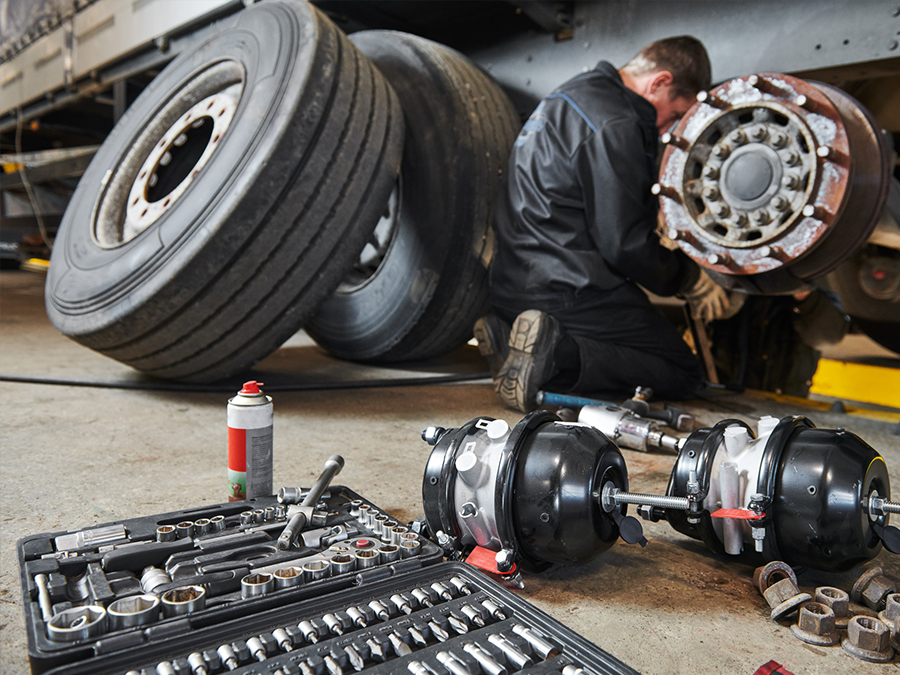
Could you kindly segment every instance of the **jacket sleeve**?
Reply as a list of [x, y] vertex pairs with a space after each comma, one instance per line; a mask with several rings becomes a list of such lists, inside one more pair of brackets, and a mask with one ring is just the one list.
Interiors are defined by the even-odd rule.
[[581, 144], [575, 158], [583, 195], [588, 228], [595, 244], [608, 265], [619, 273], [658, 295], [670, 296], [691, 286], [698, 276], [700, 270], [683, 252], [665, 249], [655, 231], [657, 203], [650, 191], [654, 175], [655, 157], [647, 150], [641, 130], [633, 120], [623, 118], [607, 122]]

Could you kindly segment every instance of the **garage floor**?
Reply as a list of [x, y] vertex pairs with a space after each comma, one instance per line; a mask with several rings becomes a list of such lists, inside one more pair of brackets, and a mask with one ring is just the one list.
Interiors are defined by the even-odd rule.
[[[228, 393], [185, 393], [28, 384], [0, 382], [2, 545], [0, 549], [0, 673], [15, 675], [29, 672], [15, 545], [20, 537], [224, 501], [226, 497], [225, 462], [225, 409]], [[619, 543], [597, 560], [578, 568], [556, 568], [539, 575], [527, 575], [520, 595], [642, 673], [750, 673], [773, 658], [795, 674], [882, 673], [893, 667], [863, 663], [838, 648], [810, 647], [793, 638], [788, 627], [768, 621], [769, 608], [751, 584], [752, 565], [713, 556], [699, 543], [679, 535], [664, 523], [644, 524], [650, 543], [646, 549]], [[275, 393], [275, 485], [311, 485], [329, 454], [342, 453], [347, 463], [337, 480], [404, 521], [421, 517], [421, 478], [430, 449], [419, 437], [426, 425], [457, 426], [483, 414], [516, 423], [521, 416], [501, 407], [486, 379], [474, 383]], [[47, 322], [43, 308], [41, 275], [4, 271], [0, 276], [0, 373], [138, 383], [142, 379], [133, 371], [60, 336]], [[846, 427], [883, 453], [895, 482], [900, 481], [900, 441], [897, 412], [832, 413], [744, 395], [724, 394], [712, 401], [693, 401], [688, 407], [705, 427], [727, 416], [753, 421], [761, 415], [807, 414], [820, 428]], [[476, 350], [469, 347], [414, 371], [365, 368], [333, 360], [301, 334], [259, 365], [257, 377], [268, 384], [409, 377], [484, 370]], [[673, 457], [625, 451], [633, 490], [663, 494]], [[835, 585], [849, 590], [858, 572], [843, 575], [801, 574], [801, 586]], [[878, 559], [892, 578], [900, 579], [900, 559], [883, 552]]]

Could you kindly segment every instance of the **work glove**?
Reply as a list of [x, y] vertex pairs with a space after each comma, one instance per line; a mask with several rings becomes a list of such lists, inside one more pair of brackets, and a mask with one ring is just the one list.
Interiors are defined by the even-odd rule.
[[701, 269], [699, 277], [693, 286], [682, 294], [688, 303], [694, 318], [707, 322], [733, 315], [731, 294], [726, 290], [714, 282], [705, 270]]

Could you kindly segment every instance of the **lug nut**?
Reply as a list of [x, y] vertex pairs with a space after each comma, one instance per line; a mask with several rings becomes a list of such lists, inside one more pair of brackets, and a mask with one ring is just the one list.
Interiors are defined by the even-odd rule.
[[724, 160], [730, 155], [731, 151], [731, 147], [726, 144], [717, 144], [713, 149], [713, 154], [718, 158]]
[[751, 138], [757, 142], [761, 142], [767, 138], [769, 133], [767, 127], [760, 125], [753, 128], [751, 132]]
[[713, 165], [707, 164], [703, 166], [702, 175], [705, 177], [713, 180], [718, 179], [719, 175], [720, 175], [719, 168]]
[[791, 152], [785, 157], [784, 161], [787, 166], [794, 167], [800, 165], [800, 158], [798, 154], [793, 152]]
[[729, 140], [733, 142], [738, 145], [744, 145], [747, 141], [747, 137], [743, 130], [739, 129], [735, 129], [729, 136]]
[[834, 587], [823, 586], [815, 589], [815, 601], [824, 605], [830, 607], [835, 616], [835, 625], [839, 628], [845, 628], [849, 620], [849, 594], [842, 590]]
[[850, 592], [850, 599], [854, 602], [861, 602], [872, 609], [878, 611], [884, 609], [887, 596], [892, 593], [896, 593], [897, 589], [893, 581], [884, 576], [882, 567], [874, 566], [865, 571], [855, 583]]
[[821, 646], [832, 646], [837, 644], [840, 639], [835, 627], [835, 615], [831, 608], [818, 602], [808, 602], [801, 607], [797, 624], [791, 626], [792, 633], [799, 639], [806, 643]]
[[782, 255], [782, 252], [780, 248], [767, 245], [760, 247], [759, 254], [764, 257], [776, 259], [781, 259]]
[[715, 201], [720, 198], [720, 193], [718, 189], [714, 186], [708, 186], [704, 189], [703, 194], [708, 200]]
[[863, 616], [856, 616], [849, 620], [847, 631], [848, 635], [842, 642], [842, 647], [851, 654], [863, 660], [879, 663], [887, 662], [893, 659], [893, 650], [890, 645], [890, 633], [886, 625], [877, 619]]
[[770, 616], [771, 620], [775, 621], [789, 615], [803, 604], [812, 600], [809, 593], [801, 593], [795, 582], [789, 578], [784, 578], [766, 588], [762, 595], [772, 609]]
[[775, 209], [782, 212], [786, 211], [790, 207], [790, 203], [785, 197], [781, 196], [777, 196], [772, 203]]
[[782, 185], [788, 189], [794, 191], [798, 190], [801, 185], [800, 177], [796, 175], [786, 174], [782, 180]]
[[753, 217], [754, 222], [760, 225], [764, 225], [770, 222], [771, 218], [770, 214], [764, 209], [760, 209], [754, 212]]
[[780, 149], [786, 146], [787, 142], [787, 136], [780, 132], [776, 132], [771, 135], [770, 140], [771, 143], [775, 148]]
[[730, 215], [731, 211], [730, 207], [727, 204], [721, 203], [714, 205], [713, 212], [720, 218], [726, 218]]

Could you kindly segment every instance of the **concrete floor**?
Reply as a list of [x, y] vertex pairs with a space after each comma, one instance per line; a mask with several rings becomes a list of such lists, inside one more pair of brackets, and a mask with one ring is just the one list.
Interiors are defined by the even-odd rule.
[[[229, 394], [135, 391], [1, 382], [0, 387], [0, 506], [2, 513], [0, 536], [0, 673], [18, 675], [29, 671], [15, 549], [16, 540], [25, 536], [225, 501], [225, 405]], [[650, 543], [646, 549], [620, 543], [588, 565], [527, 575], [520, 595], [642, 673], [751, 673], [772, 658], [796, 674], [881, 673], [891, 667], [860, 662], [839, 649], [810, 647], [793, 638], [788, 627], [768, 621], [769, 608], [751, 584], [752, 566], [712, 555], [701, 544], [677, 534], [665, 523], [644, 524]], [[515, 424], [521, 416], [500, 406], [487, 380], [471, 384], [275, 393], [275, 485], [311, 485], [329, 454], [341, 453], [347, 464], [335, 482], [346, 485], [404, 521], [421, 517], [421, 478], [430, 449], [418, 436], [425, 425], [457, 426], [479, 415], [491, 415]], [[0, 373], [140, 382], [138, 374], [59, 335], [44, 317], [41, 276], [23, 272], [0, 272]], [[474, 349], [466, 347], [415, 372], [399, 369], [369, 369], [333, 360], [301, 335], [260, 364], [256, 376], [265, 382], [308, 382], [482, 371], [484, 366]], [[898, 415], [875, 419], [798, 407], [729, 393], [711, 401], [694, 401], [688, 407], [705, 426], [729, 416], [753, 421], [761, 415], [807, 414], [819, 427], [850, 429], [883, 453], [895, 481], [900, 480], [900, 439], [896, 434]], [[663, 494], [673, 457], [625, 451], [633, 490]], [[804, 588], [827, 584], [849, 589], [858, 572], [841, 575], [806, 573], [799, 578]], [[892, 577], [900, 580], [900, 560], [883, 552], [878, 559]]]

